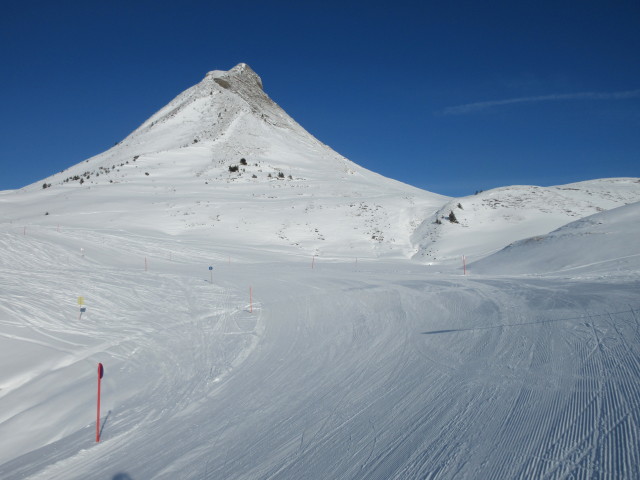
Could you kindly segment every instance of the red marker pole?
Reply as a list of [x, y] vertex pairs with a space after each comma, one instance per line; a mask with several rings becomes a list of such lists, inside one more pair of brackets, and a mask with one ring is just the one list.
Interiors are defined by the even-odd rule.
[[464, 255], [462, 256], [463, 264], [463, 270], [465, 276], [466, 274], [466, 259]]
[[97, 408], [96, 431], [96, 442], [100, 442], [100, 409], [101, 387], [101, 380], [103, 376], [104, 371], [102, 363], [98, 363], [98, 376], [97, 399]]
[[250, 285], [250, 313], [252, 313], [252, 288]]

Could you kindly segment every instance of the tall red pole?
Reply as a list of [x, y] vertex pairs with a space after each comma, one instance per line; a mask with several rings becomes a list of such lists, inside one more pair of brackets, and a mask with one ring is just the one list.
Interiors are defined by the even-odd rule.
[[96, 442], [100, 442], [100, 410], [101, 388], [101, 380], [104, 371], [103, 366], [100, 362], [98, 365], [98, 375], [97, 398], [97, 408], [96, 431]]
[[466, 259], [464, 255], [462, 256], [463, 262], [463, 267], [464, 275], [466, 275]]
[[250, 313], [252, 313], [252, 288], [250, 285]]

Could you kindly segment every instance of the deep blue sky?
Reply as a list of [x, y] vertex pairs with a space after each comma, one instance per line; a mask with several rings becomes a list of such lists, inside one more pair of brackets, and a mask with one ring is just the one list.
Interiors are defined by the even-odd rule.
[[110, 148], [180, 92], [200, 81], [209, 70], [226, 70], [245, 61], [261, 76], [267, 93], [313, 135], [356, 163], [382, 174], [437, 193], [460, 196], [495, 187], [516, 184], [553, 185], [601, 177], [640, 176], [640, 1], [416, 1], [372, 2], [296, 1], [107, 1], [25, 2], [5, 3], [0, 16], [0, 190], [20, 188]]

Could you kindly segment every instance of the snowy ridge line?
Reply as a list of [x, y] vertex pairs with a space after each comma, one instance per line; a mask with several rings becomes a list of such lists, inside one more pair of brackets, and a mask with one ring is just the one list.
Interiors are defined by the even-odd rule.
[[631, 307], [630, 310], [617, 311], [613, 312], [606, 312], [598, 314], [588, 314], [584, 316], [556, 319], [552, 319], [518, 323], [510, 324], [487, 326], [483, 326], [471, 328], [459, 329], [448, 329], [420, 332], [424, 335], [432, 335], [436, 334], [460, 332], [468, 331], [487, 330], [499, 328], [522, 326], [543, 324], [585, 319], [592, 319], [598, 317], [615, 315], [627, 313], [632, 313], [637, 323], [636, 312], [640, 310], [640, 306], [635, 308]]

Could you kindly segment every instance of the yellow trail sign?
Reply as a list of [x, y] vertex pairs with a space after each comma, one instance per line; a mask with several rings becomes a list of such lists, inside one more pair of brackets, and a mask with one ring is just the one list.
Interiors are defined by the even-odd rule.
[[78, 305], [84, 305], [84, 297], [80, 296], [79, 298], [78, 296]]

